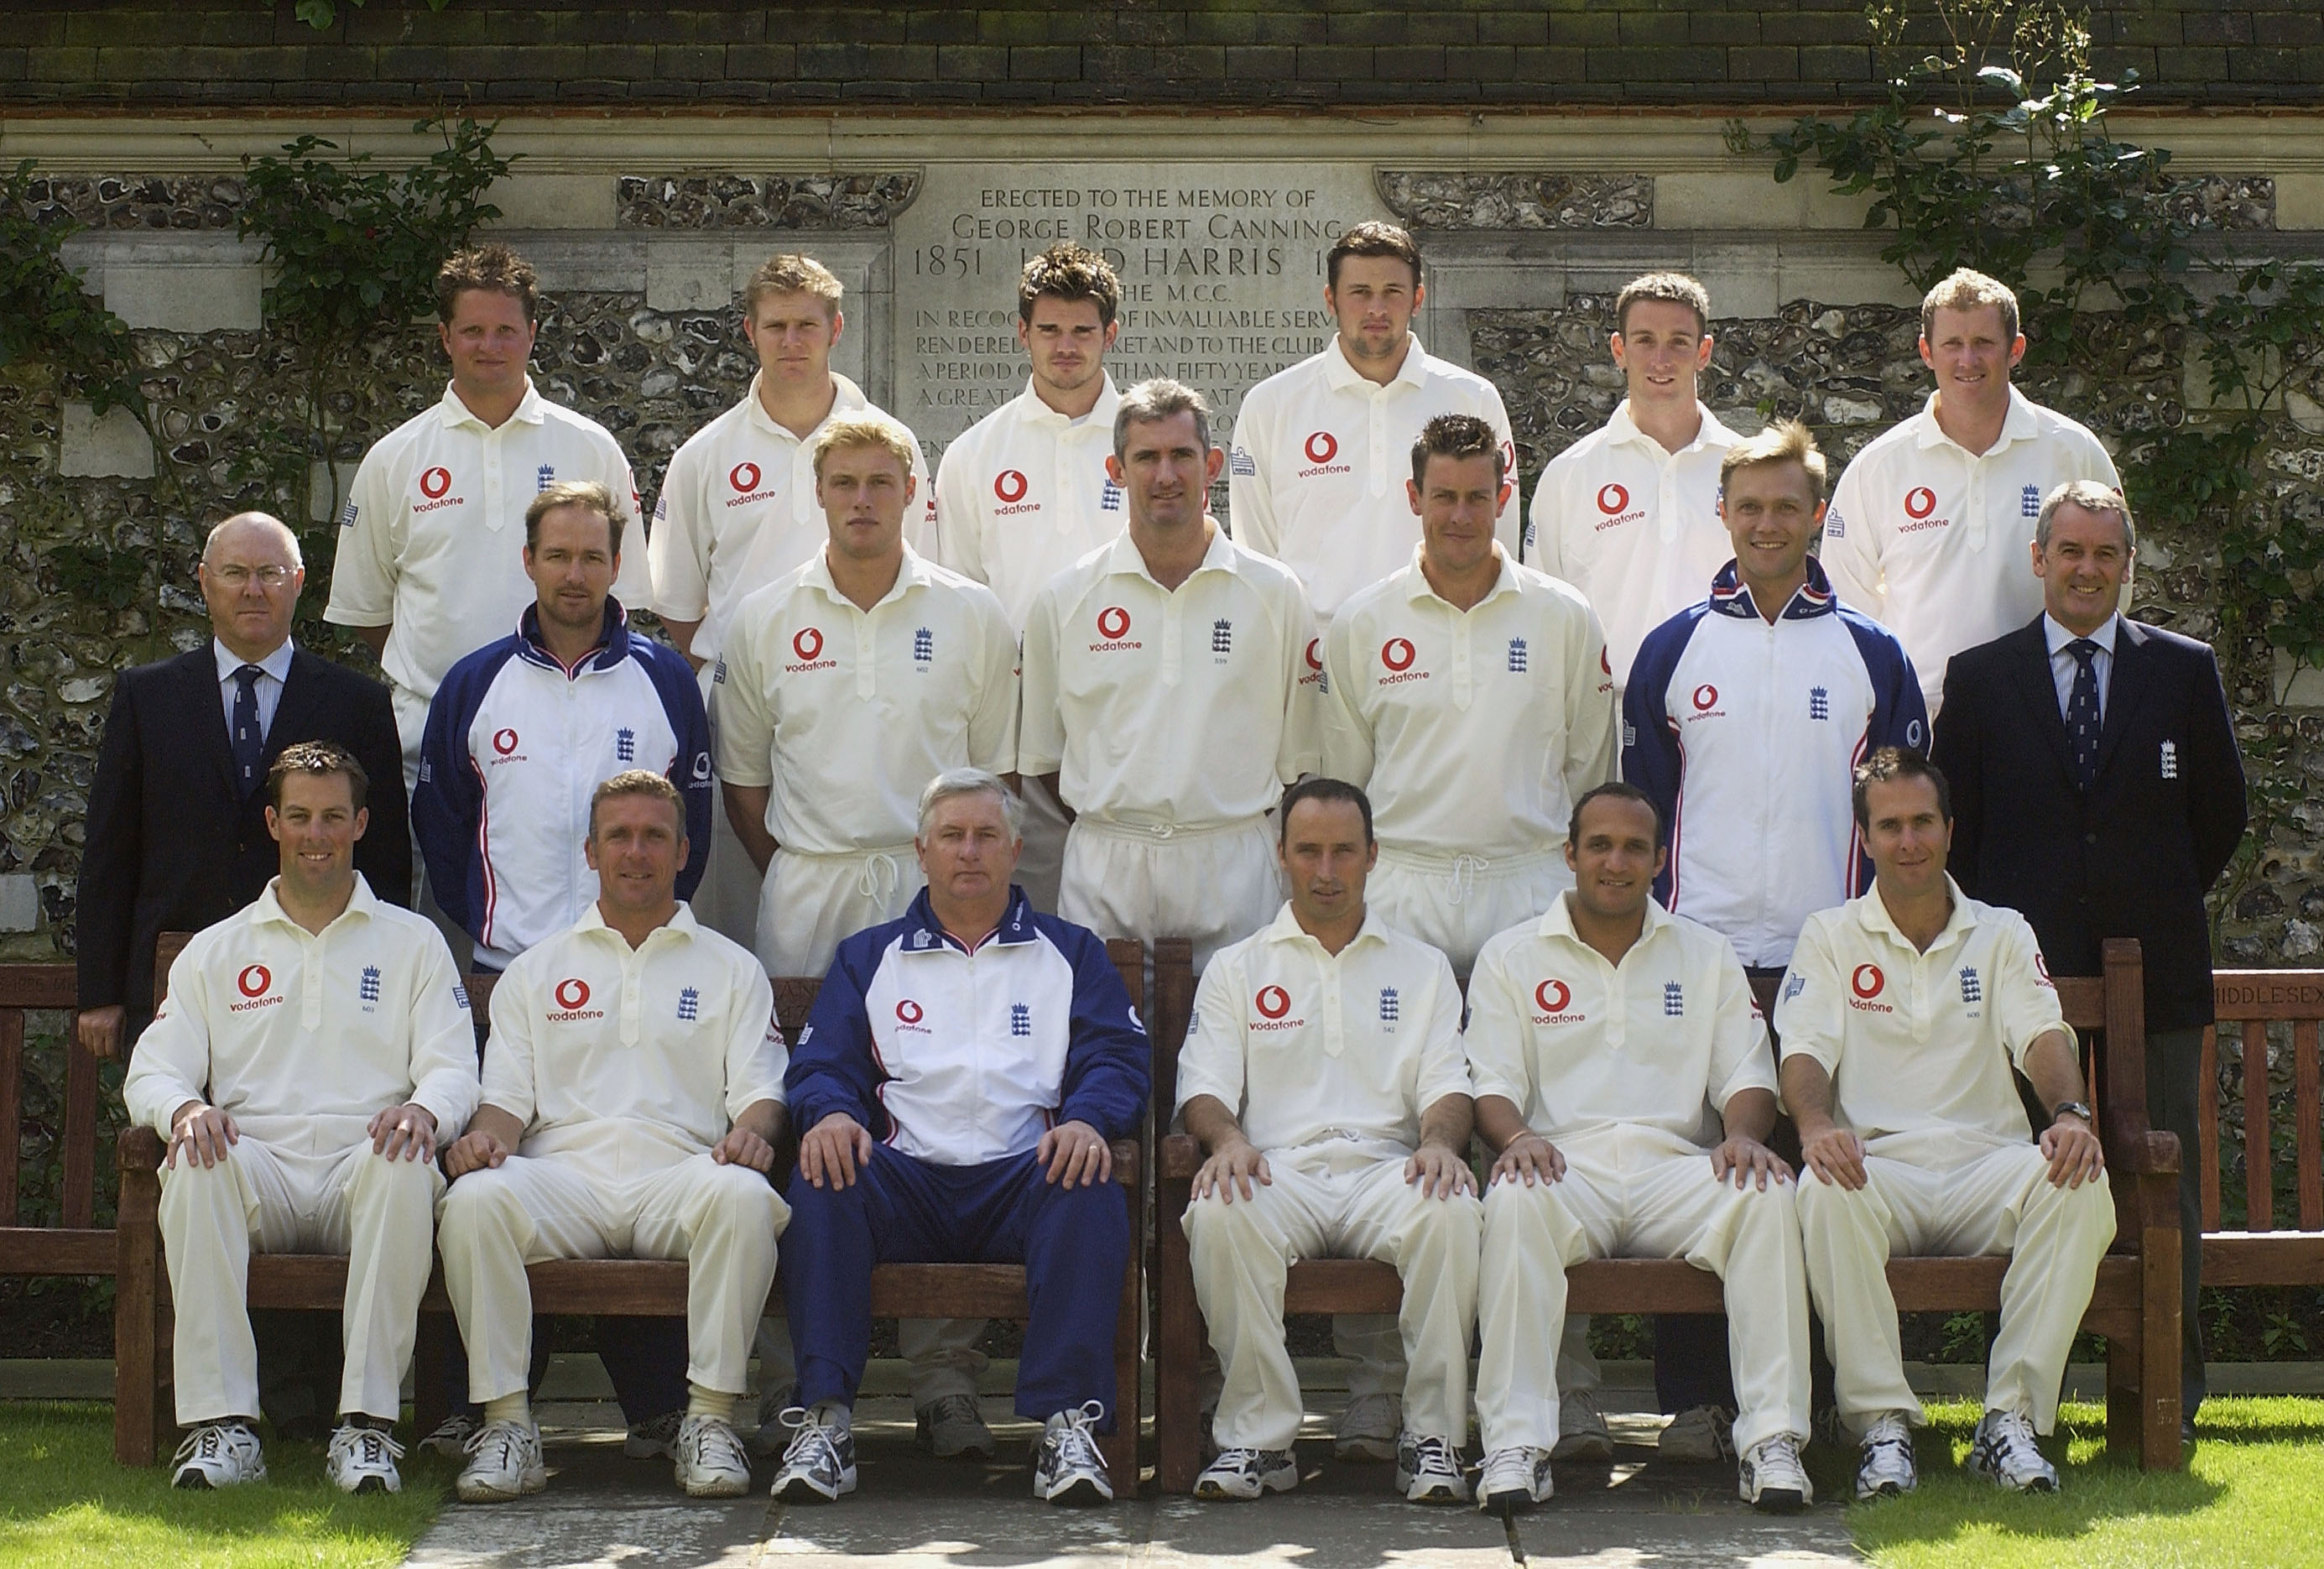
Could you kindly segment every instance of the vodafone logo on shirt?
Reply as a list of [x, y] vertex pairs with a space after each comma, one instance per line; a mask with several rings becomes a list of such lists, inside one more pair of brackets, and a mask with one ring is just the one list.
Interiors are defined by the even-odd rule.
[[1724, 715], [1724, 710], [1719, 707], [1720, 694], [1715, 685], [1704, 683], [1693, 688], [1689, 700], [1692, 712], [1685, 716], [1688, 723]]
[[1041, 503], [1025, 501], [1029, 489], [1029, 480], [1021, 471], [1008, 468], [995, 476], [992, 488], [995, 498], [1001, 504], [994, 509], [994, 515], [1002, 516], [1041, 511]]
[[1417, 658], [1417, 650], [1412, 641], [1400, 635], [1385, 640], [1379, 652], [1381, 664], [1388, 673], [1378, 678], [1376, 684], [1381, 686], [1425, 679], [1431, 675], [1427, 669], [1413, 669]]
[[424, 500], [411, 509], [415, 514], [431, 512], [445, 507], [463, 504], [465, 497], [450, 494], [453, 485], [453, 475], [448, 468], [438, 465], [423, 470], [419, 479], [419, 488]]
[[1593, 532], [1605, 531], [1644, 520], [1644, 508], [1631, 509], [1630, 494], [1623, 484], [1609, 482], [1596, 492], [1595, 503], [1602, 517], [1593, 527]]
[[1305, 1022], [1303, 1018], [1286, 1018], [1292, 1009], [1292, 999], [1285, 988], [1275, 983], [1259, 988], [1254, 998], [1253, 1006], [1260, 1017], [1250, 1028], [1259, 1030], [1277, 1030], [1299, 1028]]
[[503, 728], [493, 734], [492, 742], [494, 752], [502, 757], [507, 757], [513, 753], [519, 743], [519, 734], [513, 728]]
[[1862, 1011], [1893, 1012], [1892, 1006], [1876, 1001], [1885, 990], [1885, 974], [1878, 965], [1868, 963], [1857, 966], [1850, 975], [1849, 1007]]
[[897, 1001], [894, 1011], [899, 1031], [925, 1034], [933, 1033], [923, 1025], [924, 1009], [917, 1001], [907, 998]]
[[784, 666], [785, 672], [797, 673], [835, 668], [838, 661], [821, 658], [825, 646], [825, 638], [819, 628], [809, 626], [795, 633], [791, 645], [798, 660]]
[[241, 1012], [280, 1004], [286, 1000], [281, 995], [268, 995], [273, 983], [271, 972], [265, 964], [254, 963], [244, 967], [235, 976], [235, 987], [243, 1001], [229, 1003], [229, 1012]]
[[1627, 489], [1619, 484], [1610, 483], [1600, 487], [1597, 494], [1597, 505], [1602, 514], [1618, 514], [1628, 506], [1629, 498]]
[[1898, 532], [1912, 532], [1944, 529], [1951, 521], [1949, 517], [1934, 515], [1937, 506], [1937, 496], [1932, 488], [1923, 485], [1911, 488], [1904, 496], [1904, 509], [1909, 521], [1899, 527]]
[[1537, 1010], [1531, 1021], [1536, 1024], [1563, 1025], [1582, 1022], [1586, 1020], [1586, 1013], [1570, 1010], [1572, 998], [1570, 986], [1560, 979], [1548, 977], [1536, 985], [1533, 996]]
[[741, 506], [767, 498], [773, 494], [772, 489], [761, 489], [762, 472], [759, 465], [744, 460], [729, 470], [728, 480], [731, 488], [735, 494], [724, 503], [729, 507]]
[[1319, 638], [1308, 640], [1304, 651], [1304, 669], [1297, 684], [1304, 686], [1321, 683], [1324, 678]]
[[586, 981], [577, 977], [567, 977], [556, 984], [551, 993], [558, 1007], [547, 1014], [549, 1021], [575, 1021], [604, 1018], [603, 1011], [587, 1008], [592, 991]]
[[1351, 465], [1333, 462], [1339, 454], [1340, 445], [1335, 436], [1328, 431], [1319, 430], [1308, 434], [1302, 449], [1310, 466], [1297, 471], [1298, 477], [1311, 477], [1351, 472]]
[[1132, 623], [1130, 612], [1121, 605], [1109, 605], [1100, 610], [1095, 618], [1095, 625], [1100, 640], [1089, 645], [1090, 651], [1095, 652], [1135, 650], [1142, 647], [1142, 641], [1128, 638]]

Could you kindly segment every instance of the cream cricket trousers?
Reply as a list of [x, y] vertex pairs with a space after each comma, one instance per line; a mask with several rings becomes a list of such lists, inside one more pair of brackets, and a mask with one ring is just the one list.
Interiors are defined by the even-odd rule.
[[1189, 938], [1197, 975], [1218, 949], [1248, 937], [1276, 918], [1285, 897], [1274, 836], [1264, 816], [1210, 827], [1142, 828], [1083, 817], [1075, 819], [1065, 839], [1056, 914], [1108, 937], [1133, 937], [1150, 944], [1163, 937]]
[[1037, 911], [1057, 914], [1064, 850], [1070, 826], [1056, 798], [1038, 776], [1022, 779], [1023, 847], [1014, 876]]
[[1480, 1340], [1477, 1402], [1484, 1447], [1554, 1447], [1559, 1433], [1558, 1350], [1566, 1318], [1566, 1267], [1590, 1258], [1674, 1258], [1721, 1276], [1738, 1410], [1732, 1433], [1738, 1454], [1779, 1433], [1808, 1437], [1810, 1391], [1808, 1315], [1794, 1183], [1739, 1188], [1714, 1177], [1708, 1153], [1672, 1136], [1632, 1128], [1558, 1143], [1568, 1163], [1565, 1177], [1556, 1183], [1496, 1182], [1487, 1192], [1480, 1298]]
[[310, 1156], [279, 1150], [244, 1135], [217, 1166], [205, 1168], [184, 1157], [161, 1171], [159, 1221], [175, 1309], [173, 1359], [177, 1417], [184, 1426], [259, 1413], [256, 1351], [246, 1306], [250, 1253], [316, 1252], [345, 1254], [349, 1261], [342, 1329], [345, 1360], [338, 1411], [394, 1421], [401, 1412], [401, 1381], [413, 1352], [418, 1307], [431, 1272], [434, 1207], [445, 1183], [432, 1161], [383, 1158], [365, 1141], [347, 1150]]
[[1272, 1183], [1229, 1204], [1217, 1193], [1190, 1202], [1185, 1218], [1196, 1292], [1223, 1375], [1213, 1432], [1221, 1447], [1291, 1448], [1305, 1409], [1285, 1337], [1283, 1303], [1288, 1265], [1303, 1258], [1354, 1257], [1388, 1262], [1402, 1276], [1401, 1346], [1407, 1367], [1403, 1390], [1405, 1429], [1416, 1435], [1464, 1442], [1468, 1429], [1468, 1350], [1476, 1304], [1483, 1209], [1472, 1194], [1434, 1198], [1404, 1180], [1405, 1158], [1351, 1151], [1336, 1161], [1317, 1160], [1311, 1150], [1304, 1166], [1284, 1152], [1268, 1153]]
[[2012, 1143], [1941, 1168], [1867, 1154], [1867, 1186], [1853, 1192], [1803, 1172], [1798, 1203], [1808, 1280], [1833, 1365], [1838, 1410], [1852, 1432], [1860, 1433], [1868, 1417], [1890, 1410], [1905, 1412], [1917, 1424], [1923, 1412], [1904, 1375], [1897, 1314], [1884, 1269], [1891, 1255], [1954, 1257], [2013, 1254], [2001, 1288], [2000, 1326], [1989, 1354], [1986, 1408], [2026, 1414], [2043, 1435], [2054, 1427], [2062, 1375], [2094, 1284], [2096, 1269], [2116, 1232], [2112, 1190], [2103, 1177], [2071, 1189], [2054, 1186], [2038, 1145]]
[[912, 842], [840, 854], [814, 854], [779, 847], [761, 882], [757, 912], [755, 953], [770, 977], [821, 976], [828, 970], [839, 942], [862, 930], [902, 916], [925, 881]]
[[1457, 975], [1465, 982], [1484, 943], [1497, 933], [1543, 914], [1561, 893], [1574, 885], [1560, 849], [1490, 860], [1469, 854], [1426, 854], [1383, 845], [1365, 892], [1368, 907], [1393, 926], [1445, 952]]
[[502, 1167], [470, 1172], [450, 1186], [442, 1201], [438, 1233], [447, 1286], [469, 1356], [471, 1398], [480, 1403], [527, 1389], [533, 1312], [525, 1266], [548, 1260], [621, 1257], [687, 1261], [688, 1381], [700, 1388], [727, 1395], [745, 1392], [752, 1334], [767, 1302], [777, 1264], [777, 1241], [790, 1212], [763, 1174], [742, 1166], [716, 1164], [706, 1152], [622, 1183], [606, 1179], [582, 1156], [510, 1157]]

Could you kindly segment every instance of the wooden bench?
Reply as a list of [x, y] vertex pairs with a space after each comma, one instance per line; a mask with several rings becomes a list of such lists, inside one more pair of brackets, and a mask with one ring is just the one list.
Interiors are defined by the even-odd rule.
[[[110, 1276], [115, 1269], [114, 1232], [95, 1226], [95, 1179], [99, 1099], [98, 1061], [73, 1035], [78, 979], [72, 964], [0, 964], [0, 1276]], [[63, 1122], [59, 1133], [61, 1180], [60, 1226], [24, 1225], [19, 1186], [25, 1109], [23, 1094], [27, 1016], [33, 1010], [66, 1010], [67, 1073]]]
[[[2105, 977], [2058, 981], [2064, 1015], [2084, 1036], [2087, 1065], [2095, 1058], [2097, 1103], [2117, 1211], [2117, 1239], [2100, 1267], [2083, 1326], [2107, 1339], [2107, 1444], [2115, 1453], [2135, 1453], [2145, 1469], [2173, 1469], [2180, 1464], [2178, 1140], [2148, 1127], [2144, 1077], [2144, 1010], [2138, 944], [2119, 938], [2105, 944]], [[1167, 1493], [1190, 1492], [1200, 1465], [1197, 1380], [1204, 1338], [1182, 1219], [1203, 1155], [1194, 1139], [1171, 1132], [1157, 1142], [1157, 1332], [1156, 1418], [1160, 1489]], [[1720, 1278], [1679, 1260], [1590, 1260], [1568, 1269], [1570, 1313], [1721, 1313], [1724, 1307]], [[1371, 1260], [1298, 1261], [1287, 1273], [1286, 1313], [1395, 1315], [1402, 1303], [1399, 1279], [1393, 1267]], [[2006, 1257], [1892, 1260], [1887, 1272], [1899, 1312], [1997, 1310]], [[1178, 1037], [1156, 1035], [1156, 1107], [1175, 1107]]]
[[[160, 1140], [149, 1127], [125, 1130], [118, 1144], [122, 1189], [118, 1233], [115, 1436], [116, 1459], [124, 1465], [153, 1464], [172, 1411], [169, 1288], [158, 1226]], [[1115, 1177], [1130, 1204], [1132, 1245], [1122, 1284], [1116, 1329], [1117, 1429], [1102, 1444], [1117, 1496], [1138, 1491], [1142, 1312], [1145, 1294], [1144, 1175], [1151, 1145], [1150, 1121], [1139, 1140], [1114, 1141]], [[684, 1317], [687, 1269], [683, 1261], [601, 1260], [546, 1261], [527, 1268], [534, 1306], [539, 1313]], [[1023, 1269], [1019, 1266], [886, 1264], [873, 1270], [871, 1303], [874, 1316], [1025, 1319], [1028, 1313]], [[248, 1280], [249, 1306], [337, 1310], [343, 1302], [347, 1262], [340, 1255], [252, 1255]], [[454, 1327], [439, 1261], [422, 1301], [415, 1376], [415, 1426], [429, 1432], [447, 1412], [442, 1368]], [[1153, 1029], [1183, 1032], [1193, 990], [1188, 944], [1157, 944]], [[780, 979], [775, 983], [777, 1014], [788, 1038], [798, 1038], [819, 985], [814, 979]], [[1144, 951], [1135, 941], [1115, 940], [1107, 948], [1141, 1013], [1145, 1013]], [[488, 1027], [491, 976], [469, 981], [480, 1048]], [[163, 976], [187, 935], [164, 937], [155, 974]], [[778, 1316], [786, 1311], [779, 1285], [765, 1308]]]
[[[2214, 986], [2218, 1024], [2204, 1036], [2199, 1155], [2204, 1229], [2202, 1278], [2206, 1287], [2324, 1286], [2324, 1094], [2319, 1094], [2319, 1020], [2324, 1020], [2324, 971], [2215, 971]], [[2268, 1064], [2271, 1028], [2292, 1055], [2293, 1216], [2277, 1215], [2274, 1189], [2279, 1166], [2273, 1147]], [[2243, 1061], [2239, 1174], [2224, 1159], [2226, 1106], [2219, 1094], [2219, 1037], [2238, 1042]], [[2244, 1230], [2221, 1230], [2222, 1185], [2239, 1180], [2245, 1209]]]

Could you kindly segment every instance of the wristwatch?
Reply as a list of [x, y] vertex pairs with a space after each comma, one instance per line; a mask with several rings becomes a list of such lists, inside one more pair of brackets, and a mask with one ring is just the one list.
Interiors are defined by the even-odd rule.
[[2078, 1117], [2087, 1125], [2094, 1127], [2094, 1117], [2089, 1105], [2079, 1101], [2070, 1101], [2052, 1107], [2052, 1114], [2053, 1119], [2070, 1114]]

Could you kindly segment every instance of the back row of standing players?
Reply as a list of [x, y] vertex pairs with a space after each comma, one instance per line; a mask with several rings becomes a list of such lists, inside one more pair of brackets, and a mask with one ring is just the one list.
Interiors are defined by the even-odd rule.
[[[1923, 303], [1920, 352], [1937, 381], [1924, 409], [1868, 445], [1841, 475], [1794, 602], [1755, 614], [1726, 562], [1737, 552], [1720, 509], [1721, 462], [1742, 439], [1701, 401], [1711, 302], [1692, 278], [1650, 273], [1621, 291], [1609, 346], [1628, 396], [1545, 468], [1520, 531], [1509, 421], [1492, 383], [1427, 353], [1410, 328], [1426, 290], [1420, 254], [1404, 230], [1370, 222], [1346, 231], [1327, 257], [1333, 343], [1245, 394], [1229, 451], [1214, 451], [1201, 401], [1167, 382], [1119, 391], [1106, 371], [1120, 289], [1102, 257], [1066, 244], [1028, 261], [1018, 291], [1028, 387], [949, 446], [932, 485], [918, 442], [829, 365], [844, 324], [839, 280], [807, 256], [774, 256], [747, 287], [742, 329], [761, 365], [745, 395], [672, 456], [641, 549], [632, 524], [608, 566], [607, 646], [631, 605], [651, 607], [696, 673], [714, 741], [687, 721], [667, 673], [584, 704], [582, 678], [630, 662], [506, 657], [542, 640], [517, 529], [541, 492], [585, 480], [637, 505], [629, 462], [603, 426], [543, 398], [527, 372], [538, 323], [531, 269], [498, 245], [454, 256], [439, 281], [447, 394], [370, 450], [346, 505], [327, 619], [357, 630], [389, 676], [430, 884], [492, 968], [567, 924], [595, 886], [575, 847], [591, 786], [624, 766], [666, 768], [715, 833], [680, 891], [777, 974], [819, 974], [842, 937], [901, 913], [917, 888], [913, 804], [929, 777], [964, 763], [1018, 777], [1029, 809], [1022, 880], [1035, 903], [1113, 936], [1193, 937], [1200, 961], [1272, 918], [1282, 894], [1266, 815], [1286, 781], [1317, 769], [1369, 789], [1382, 850], [1372, 906], [1468, 968], [1486, 937], [1545, 909], [1571, 879], [1560, 853], [1572, 800], [1620, 769], [1658, 798], [1674, 843], [1664, 900], [1725, 934], [1750, 969], [1781, 969], [1804, 918], [1866, 886], [1849, 802], [1850, 765], [1883, 743], [1923, 748], [1949, 657], [2026, 622], [2042, 605], [2024, 558], [2043, 496], [2070, 480], [2119, 481], [2097, 438], [2010, 385], [2024, 345], [2011, 291], [1973, 272], [1946, 279]], [[1425, 427], [1437, 448], [1483, 463], [1410, 465]], [[1224, 531], [1206, 513], [1222, 466], [1231, 503]]]

